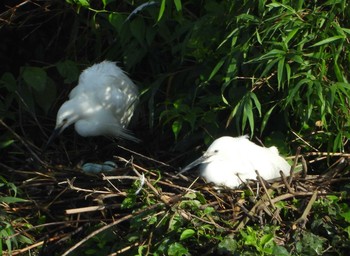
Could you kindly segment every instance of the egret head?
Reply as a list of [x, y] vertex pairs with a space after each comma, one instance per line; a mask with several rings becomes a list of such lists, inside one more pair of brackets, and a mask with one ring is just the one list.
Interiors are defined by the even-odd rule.
[[77, 121], [79, 120], [79, 116], [80, 116], [78, 112], [79, 108], [76, 107], [78, 106], [73, 107], [72, 104], [75, 103], [71, 101], [67, 101], [62, 105], [57, 114], [55, 130], [58, 130], [58, 134], [59, 134], [69, 126], [73, 124]]
[[243, 144], [239, 142], [241, 141], [248, 140], [247, 136], [243, 136], [235, 138], [227, 136], [225, 136], [217, 139], [212, 143], [204, 154], [199, 158], [191, 163], [181, 170], [180, 174], [185, 172], [190, 169], [200, 164], [204, 164], [213, 161], [220, 161], [220, 159], [228, 159], [230, 156], [234, 151], [235, 150], [239, 150], [239, 148]]
[[51, 144], [54, 139], [58, 136], [69, 126], [79, 120], [79, 115], [76, 110], [71, 105], [71, 101], [66, 101], [61, 107], [58, 112], [56, 120], [56, 124], [55, 128], [53, 132], [49, 138], [47, 143], [45, 147], [45, 149]]

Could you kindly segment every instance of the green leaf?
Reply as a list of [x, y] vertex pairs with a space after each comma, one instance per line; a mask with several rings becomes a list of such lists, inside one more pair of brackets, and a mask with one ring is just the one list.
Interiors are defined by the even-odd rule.
[[242, 131], [244, 131], [246, 124], [246, 123], [247, 118], [249, 123], [251, 135], [255, 134], [254, 133], [254, 118], [253, 111], [252, 102], [251, 98], [250, 98], [246, 100], [244, 106], [243, 118], [242, 125]]
[[289, 64], [287, 62], [285, 65], [286, 70], [287, 82], [288, 86], [290, 84], [291, 76], [291, 68]]
[[346, 28], [341, 28], [345, 33], [350, 34], [350, 29]]
[[277, 71], [278, 71], [277, 75], [278, 85], [278, 89], [281, 89], [282, 87], [282, 83], [283, 75], [284, 67], [285, 59], [283, 56], [278, 62], [278, 67]]
[[[217, 48], [218, 49], [222, 47], [227, 41], [229, 38], [233, 37], [233, 35], [238, 35], [236, 34], [240, 31], [238, 30], [240, 29], [236, 28], [232, 31], [231, 31], [229, 35], [221, 42]], [[230, 45], [233, 46], [234, 46], [234, 42], [233, 44]]]
[[341, 39], [345, 39], [345, 37], [343, 36], [332, 36], [334, 37], [330, 37], [326, 39], [320, 41], [310, 46], [310, 47], [314, 47], [326, 44], [328, 44], [337, 40]]
[[174, 3], [177, 11], [180, 12], [182, 9], [182, 5], [181, 0], [174, 0]]
[[336, 75], [338, 82], [344, 82], [344, 78], [343, 77], [342, 72], [336, 60], [334, 60], [334, 71]]
[[226, 236], [218, 245], [218, 249], [220, 253], [221, 256], [221, 254], [228, 255], [234, 255], [238, 247], [238, 244], [236, 240], [235, 241], [232, 237]]
[[187, 255], [188, 253], [188, 249], [183, 246], [182, 244], [176, 242], [174, 243], [169, 246], [168, 253], [169, 256], [178, 256]]
[[61, 76], [64, 78], [64, 83], [71, 84], [69, 83], [75, 82], [77, 81], [79, 76], [80, 72], [75, 62], [74, 62], [70, 60], [63, 60], [65, 61], [58, 62], [56, 65], [56, 67]]
[[18, 239], [21, 243], [28, 244], [33, 244], [33, 241], [29, 238], [25, 236], [21, 235], [19, 237], [18, 235]]
[[206, 207], [204, 210], [204, 214], [207, 215], [211, 215], [214, 211], [215, 213], [215, 209], [212, 207]]
[[121, 33], [122, 28], [124, 23], [124, 19], [123, 15], [117, 12], [114, 12], [109, 14], [108, 19], [110, 23], [118, 32], [119, 33]]
[[212, 71], [208, 79], [209, 80], [211, 80], [220, 69], [224, 63], [225, 61], [224, 57], [223, 59], [220, 60], [216, 65]]
[[274, 246], [272, 255], [286, 256], [290, 256], [290, 254], [287, 249], [281, 246], [277, 245], [275, 246]]
[[255, 93], [251, 92], [250, 95], [251, 99], [253, 99], [254, 103], [255, 106], [258, 111], [259, 115], [260, 118], [261, 116], [261, 106], [260, 102], [257, 97]]
[[9, 146], [14, 142], [16, 141], [14, 140], [10, 139], [5, 141], [0, 141], [0, 149], [1, 149], [5, 148]]
[[277, 106], [275, 105], [269, 109], [266, 113], [263, 118], [262, 124], [261, 125], [260, 134], [261, 136], [263, 132], [272, 113], [274, 109]]
[[276, 49], [273, 49], [259, 57], [246, 62], [247, 63], [260, 62], [262, 60], [268, 59], [272, 59], [279, 58], [285, 55], [286, 53], [285, 51]]
[[182, 128], [182, 122], [181, 122], [177, 120], [175, 120], [172, 125], [172, 130], [175, 137], [175, 140], [177, 140], [179, 134]]
[[165, 10], [166, 0], [162, 0], [159, 12], [157, 21], [159, 22], [161, 19], [163, 15]]
[[294, 29], [290, 32], [289, 32], [287, 37], [285, 38], [284, 42], [287, 46], [288, 45], [291, 39], [294, 38], [294, 37], [297, 33], [299, 30], [299, 28], [295, 28], [297, 29]]
[[191, 237], [195, 235], [196, 232], [192, 229], [187, 229], [183, 231], [180, 236], [180, 241], [184, 240]]
[[55, 84], [54, 83], [51, 79], [48, 79], [47, 83], [44, 89], [44, 90], [38, 92], [34, 92], [35, 99], [38, 105], [43, 109], [45, 113], [48, 113], [49, 109], [51, 108], [52, 104], [56, 98], [57, 89]]
[[137, 17], [130, 22], [130, 29], [131, 33], [136, 39], [141, 46], [145, 45], [145, 32], [146, 30], [144, 20], [138, 17]]
[[29, 201], [21, 198], [13, 197], [0, 197], [0, 202], [3, 202], [8, 204], [13, 203], [23, 202], [27, 202]]
[[145, 24], [142, 18], [138, 17], [137, 17], [131, 21], [130, 24], [130, 28], [131, 34], [135, 37], [139, 44], [139, 45], [144, 46], [145, 44], [145, 30], [146, 32]]
[[2, 76], [0, 80], [0, 84], [4, 85], [6, 88], [8, 92], [15, 92], [17, 89], [17, 83], [15, 78], [12, 73], [6, 72], [2, 75]]
[[230, 114], [226, 122], [226, 127], [225, 125], [226, 129], [230, 124], [232, 120], [236, 115], [237, 114], [239, 109], [241, 108], [242, 102], [240, 101], [233, 109]]
[[85, 7], [89, 7], [90, 6], [89, 1], [90, 0], [66, 0], [67, 2], [72, 4], [73, 3], [74, 3], [81, 6]]
[[260, 36], [259, 31], [260, 30], [256, 29], [256, 32], [255, 32], [257, 40], [259, 44], [262, 44], [262, 40]]
[[47, 75], [44, 69], [36, 67], [26, 66], [27, 67], [23, 67], [23, 71], [22, 75], [25, 82], [31, 87], [37, 91], [43, 91], [45, 88], [47, 79]]
[[340, 214], [346, 221], [346, 222], [350, 223], [350, 211], [348, 211]]

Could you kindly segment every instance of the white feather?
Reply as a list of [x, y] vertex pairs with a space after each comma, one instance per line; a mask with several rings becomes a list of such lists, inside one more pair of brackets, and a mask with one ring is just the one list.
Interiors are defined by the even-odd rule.
[[216, 185], [221, 186], [226, 186], [230, 188], [237, 188], [242, 182], [250, 179], [255, 180], [257, 175], [255, 171], [258, 171], [261, 177], [268, 180], [280, 177], [280, 170], [288, 177], [291, 166], [280, 156], [276, 147], [265, 148], [257, 145], [249, 140], [247, 136], [235, 137], [224, 136], [214, 141], [209, 147], [202, 157], [185, 167], [181, 172], [184, 172], [198, 164], [200, 164], [200, 173], [208, 182], [212, 182]]

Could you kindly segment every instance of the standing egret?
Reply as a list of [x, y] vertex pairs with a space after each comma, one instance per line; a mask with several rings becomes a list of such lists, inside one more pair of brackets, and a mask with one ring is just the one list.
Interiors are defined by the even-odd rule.
[[130, 121], [133, 115], [136, 104], [138, 100], [138, 89], [125, 73], [113, 62], [109, 61], [103, 61], [84, 70], [80, 75], [78, 85], [69, 93], [69, 100], [63, 103], [58, 112], [57, 116], [55, 129], [47, 144], [47, 145], [57, 136], [70, 125], [75, 124], [75, 129], [78, 134], [84, 137], [91, 136], [98, 136], [103, 135], [132, 140], [137, 140], [126, 128]]
[[280, 177], [280, 171], [289, 176], [291, 166], [280, 156], [277, 148], [273, 146], [274, 147], [267, 148], [259, 146], [249, 140], [247, 136], [235, 137], [224, 136], [217, 139], [212, 143], [202, 157], [199, 158], [184, 168], [180, 173], [182, 173], [190, 169], [195, 166], [200, 164], [200, 175], [205, 178], [207, 182], [212, 182], [216, 185], [221, 186], [225, 186], [231, 188], [236, 188], [243, 182], [249, 179], [256, 179], [257, 175], [255, 171], [258, 171], [261, 177], [268, 180]]

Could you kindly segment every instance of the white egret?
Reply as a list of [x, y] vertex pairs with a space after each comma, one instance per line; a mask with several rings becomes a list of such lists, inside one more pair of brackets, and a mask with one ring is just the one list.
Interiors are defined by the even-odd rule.
[[78, 85], [69, 93], [69, 100], [63, 103], [58, 112], [57, 117], [55, 130], [48, 142], [47, 145], [59, 134], [70, 125], [75, 124], [75, 129], [78, 134], [84, 137], [91, 136], [98, 136], [103, 135], [132, 140], [137, 140], [126, 128], [129, 123], [134, 112], [135, 106], [138, 100], [138, 90], [134, 83], [129, 78], [114, 62], [108, 61], [103, 61], [84, 70], [80, 75]]
[[225, 186], [231, 188], [237, 188], [242, 182], [250, 179], [255, 180], [257, 175], [255, 171], [258, 171], [260, 176], [266, 180], [268, 180], [280, 177], [280, 170], [287, 176], [289, 176], [291, 166], [280, 156], [277, 148], [273, 146], [269, 148], [259, 146], [249, 140], [247, 136], [235, 137], [224, 136], [217, 139], [212, 143], [202, 157], [199, 158], [184, 168], [180, 173], [182, 173], [200, 164], [200, 175], [205, 178], [207, 182], [212, 182], [218, 186]]

